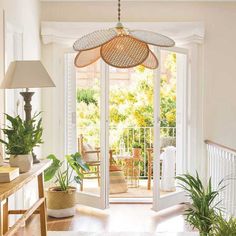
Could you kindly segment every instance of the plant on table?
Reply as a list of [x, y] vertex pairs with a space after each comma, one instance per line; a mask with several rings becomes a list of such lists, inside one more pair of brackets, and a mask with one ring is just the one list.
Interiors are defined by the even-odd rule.
[[141, 148], [142, 148], [140, 144], [138, 142], [134, 142], [136, 143], [133, 143], [132, 147], [133, 157], [136, 158], [140, 158], [142, 150]]
[[10, 166], [16, 166], [20, 168], [20, 172], [24, 172], [29, 171], [32, 165], [32, 151], [34, 147], [39, 146], [39, 144], [43, 143], [42, 138], [43, 129], [42, 126], [42, 118], [38, 119], [40, 113], [36, 113], [31, 119], [27, 121], [23, 121], [19, 115], [15, 117], [5, 114], [7, 120], [9, 124], [4, 128], [2, 130], [7, 140], [0, 139], [0, 142], [4, 144], [6, 148], [6, 154], [10, 154]]
[[135, 142], [134, 144], [133, 142], [132, 148], [136, 148], [141, 149], [141, 145], [137, 142]]

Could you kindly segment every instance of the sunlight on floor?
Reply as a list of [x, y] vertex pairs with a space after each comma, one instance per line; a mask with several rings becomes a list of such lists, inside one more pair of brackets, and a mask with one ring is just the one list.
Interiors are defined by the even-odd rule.
[[69, 230], [76, 230], [94, 232], [188, 232], [192, 230], [186, 225], [184, 220], [184, 216], [182, 215], [184, 207], [181, 205], [179, 205], [157, 213], [151, 210], [151, 204], [111, 204], [109, 209], [104, 211], [95, 209], [79, 205], [78, 204], [76, 216], [74, 217]]
[[[140, 180], [139, 183], [139, 187], [137, 188], [130, 188], [129, 187], [128, 192], [124, 193], [112, 194], [110, 194], [110, 198], [152, 198], [153, 192], [152, 194], [152, 189], [150, 190], [147, 189], [147, 180]], [[90, 180], [86, 179], [85, 181], [84, 179], [84, 192], [89, 193], [95, 194], [99, 194], [100, 189], [98, 186], [98, 181], [94, 179]], [[174, 192], [161, 192], [161, 195], [165, 195]]]

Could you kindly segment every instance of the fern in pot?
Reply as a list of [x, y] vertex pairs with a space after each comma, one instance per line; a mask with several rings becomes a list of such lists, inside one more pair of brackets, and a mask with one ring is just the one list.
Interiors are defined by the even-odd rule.
[[10, 155], [10, 159], [9, 162], [12, 167], [19, 167], [20, 173], [28, 172], [31, 168], [33, 164], [32, 152], [33, 148], [37, 146], [42, 143], [42, 135], [43, 131], [42, 124], [42, 119], [37, 119], [40, 113], [33, 116], [30, 120], [26, 121], [22, 120], [19, 115], [15, 117], [5, 114], [7, 120], [9, 124], [4, 128], [2, 130], [7, 140], [0, 139], [0, 142], [4, 144], [6, 148], [6, 154]]
[[46, 158], [52, 160], [51, 166], [45, 170], [44, 175], [44, 180], [49, 181], [55, 179], [54, 183], [55, 185], [54, 187], [50, 187], [47, 192], [47, 199], [48, 215], [57, 218], [73, 216], [75, 211], [76, 197], [76, 187], [73, 187], [72, 184], [74, 182], [81, 184], [83, 177], [83, 171], [88, 171], [89, 167], [84, 163], [79, 152], [71, 155], [67, 155], [65, 158], [65, 162], [59, 160], [56, 156], [52, 154]]

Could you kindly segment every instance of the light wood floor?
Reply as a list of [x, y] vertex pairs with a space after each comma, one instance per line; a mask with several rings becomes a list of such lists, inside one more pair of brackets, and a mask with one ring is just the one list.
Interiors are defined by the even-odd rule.
[[[48, 218], [48, 231], [74, 231], [97, 232], [187, 232], [192, 230], [185, 224], [183, 214], [183, 206], [176, 206], [167, 210], [157, 213], [151, 210], [151, 204], [111, 204], [109, 209], [104, 211], [82, 206], [77, 206], [77, 211], [74, 217], [60, 219]], [[36, 215], [28, 222], [27, 227], [19, 232], [16, 236], [40, 236], [39, 220]]]

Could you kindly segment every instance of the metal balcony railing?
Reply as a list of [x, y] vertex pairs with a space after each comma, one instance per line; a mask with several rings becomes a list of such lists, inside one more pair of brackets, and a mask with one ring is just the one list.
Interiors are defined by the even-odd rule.
[[[132, 153], [132, 145], [135, 143], [139, 143], [142, 149], [142, 156], [143, 160], [140, 165], [140, 178], [147, 178], [147, 169], [148, 165], [147, 160], [147, 148], [153, 147], [154, 127], [131, 127], [111, 126], [109, 132], [109, 140], [110, 148], [114, 150], [114, 155], [119, 155], [121, 151], [127, 153]], [[161, 127], [160, 132], [161, 136], [160, 143], [161, 148], [168, 146], [175, 146], [176, 127]], [[83, 134], [88, 143], [92, 145], [99, 146], [99, 129], [94, 128], [89, 130], [89, 127], [77, 127], [78, 134]], [[122, 148], [121, 146], [122, 143]]]

